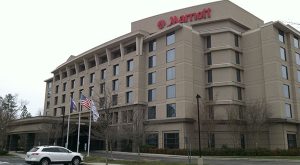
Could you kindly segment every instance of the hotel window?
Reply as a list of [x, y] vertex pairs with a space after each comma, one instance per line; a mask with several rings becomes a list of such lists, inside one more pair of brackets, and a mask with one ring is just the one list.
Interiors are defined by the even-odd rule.
[[112, 51], [111, 54], [111, 60], [121, 57], [121, 53], [119, 48], [118, 50]]
[[175, 49], [171, 49], [167, 51], [166, 56], [166, 61], [167, 63], [171, 62], [175, 60]]
[[136, 43], [133, 43], [125, 47], [125, 53], [128, 54], [132, 52], [135, 52], [136, 50]]
[[95, 87], [91, 86], [93, 87], [89, 87], [89, 96], [92, 97], [93, 95], [93, 88]]
[[62, 103], [65, 103], [66, 95], [64, 95], [66, 94], [62, 95]]
[[50, 105], [50, 104], [49, 100], [48, 102], [47, 100], [46, 109], [48, 109]]
[[169, 85], [168, 87], [167, 85], [166, 91], [167, 95], [167, 99], [174, 98], [176, 97], [176, 86], [174, 85]]
[[55, 97], [54, 104], [55, 105], [57, 105], [58, 101], [58, 97]]
[[54, 108], [53, 116], [56, 116], [57, 114], [57, 108]]
[[151, 89], [149, 90], [148, 91], [148, 102], [154, 101], [156, 97], [156, 90], [155, 89]]
[[296, 57], [296, 61], [297, 65], [300, 65], [300, 54], [296, 53], [295, 52]]
[[74, 92], [70, 92], [70, 98], [74, 98]]
[[284, 48], [280, 47], [280, 56], [282, 60], [286, 61], [286, 52]]
[[149, 107], [148, 108], [148, 119], [156, 119], [156, 106], [151, 106]]
[[285, 108], [286, 118], [292, 118], [292, 112], [291, 105], [287, 103], [285, 103]]
[[294, 37], [294, 46], [295, 48], [299, 48], [299, 39], [296, 37]]
[[112, 95], [112, 104], [113, 106], [118, 104], [118, 95]]
[[76, 70], [77, 69], [73, 68], [71, 69], [70, 70], [70, 75], [72, 75], [76, 74]]
[[214, 119], [214, 111], [213, 106], [208, 106], [208, 118], [212, 120]]
[[178, 149], [179, 147], [179, 133], [164, 133], [164, 149]]
[[154, 56], [151, 56], [147, 59], [149, 59], [148, 63], [148, 67], [151, 68], [155, 67], [156, 65], [156, 55], [152, 55]]
[[106, 79], [106, 69], [102, 69], [101, 72], [101, 79], [104, 80]]
[[134, 65], [133, 59], [129, 60], [127, 62], [127, 71], [133, 71]]
[[130, 75], [126, 77], [126, 87], [132, 87], [133, 85], [133, 75]]
[[63, 83], [63, 91], [67, 91], [66, 90], [67, 83], [65, 83], [67, 82]]
[[83, 92], [83, 89], [79, 90], [79, 99], [80, 99]]
[[208, 70], [207, 73], [207, 77], [208, 83], [212, 83], [212, 70]]
[[212, 60], [211, 53], [207, 53], [207, 65], [212, 65]]
[[279, 41], [283, 43], [285, 42], [285, 39], [284, 32], [280, 30], [278, 30], [279, 35], [278, 33]]
[[75, 86], [75, 80], [71, 80], [71, 88], [72, 90]]
[[55, 93], [58, 93], [59, 87], [59, 85], [56, 85]]
[[208, 89], [208, 96], [209, 100], [213, 100], [213, 88], [211, 87], [209, 88]]
[[48, 99], [51, 95], [52, 87], [52, 82], [48, 82], [47, 85], [47, 91]]
[[113, 74], [114, 76], [119, 75], [119, 65], [117, 64], [113, 66]]
[[83, 86], [84, 84], [84, 76], [82, 77], [80, 77], [80, 86]]
[[114, 80], [112, 82], [112, 90], [114, 91], [118, 91], [119, 87], [119, 83], [118, 79]]
[[91, 68], [95, 67], [96, 66], [96, 62], [93, 58], [92, 60], [88, 61], [88, 67]]
[[237, 82], [241, 82], [241, 73], [239, 69], [236, 69]]
[[133, 92], [132, 91], [128, 91], [127, 93], [126, 91], [126, 103], [133, 103]]
[[297, 79], [299, 83], [300, 81], [300, 70], [297, 70]]
[[60, 75], [55, 75], [55, 81], [56, 81], [60, 80]]
[[66, 78], [67, 76], [67, 72], [63, 72], [62, 74], [62, 78]]
[[283, 93], [285, 98], [290, 98], [290, 96], [289, 85], [283, 84], [282, 88], [283, 86]]
[[103, 94], [105, 89], [105, 83], [101, 83], [100, 86], [100, 94]]
[[156, 81], [156, 72], [150, 72], [152, 73], [148, 73], [148, 85], [154, 84]]
[[167, 45], [171, 45], [171, 44], [175, 43], [175, 32], [170, 32], [172, 33], [168, 33], [166, 36], [166, 43]]
[[207, 48], [211, 48], [211, 36], [207, 36], [206, 39], [206, 43], [207, 45], [206, 44]]
[[81, 72], [85, 70], [85, 66], [83, 62], [82, 64], [79, 64], [79, 72]]
[[123, 123], [127, 123], [127, 111], [121, 111], [122, 124]]
[[175, 68], [176, 67], [170, 67], [166, 69], [166, 73], [167, 71], [166, 76], [167, 74], [166, 78], [167, 80], [171, 80], [175, 79], [175, 73], [176, 75]]
[[288, 149], [298, 148], [297, 147], [297, 140], [295, 132], [294, 134], [287, 134]]
[[239, 52], [236, 51], [235, 54], [236, 64], [240, 64], [240, 56]]
[[129, 110], [127, 111], [128, 113], [128, 121], [130, 124], [133, 120], [133, 110]]
[[213, 133], [209, 133], [208, 136], [208, 144], [209, 148], [215, 148], [215, 134]]
[[118, 114], [118, 112], [113, 112], [113, 123], [118, 123], [119, 119]]
[[244, 134], [240, 134], [240, 140], [241, 148], [244, 149], [245, 149], [245, 135]]
[[282, 74], [282, 78], [288, 80], [288, 73], [287, 66], [282, 65], [281, 70]]
[[105, 55], [103, 55], [99, 57], [99, 64], [102, 64], [107, 62], [107, 56]]
[[236, 47], [239, 47], [239, 36], [236, 34], [234, 34], [235, 44]]
[[241, 87], [237, 87], [238, 100], [242, 100], [242, 91]]
[[153, 40], [149, 42], [149, 52], [155, 51], [156, 49], [156, 40]]
[[167, 115], [168, 119], [170, 117], [176, 117], [176, 104], [174, 103], [170, 104], [167, 104]]
[[93, 83], [95, 78], [95, 73], [91, 73], [90, 76], [90, 83]]
[[151, 134], [147, 134], [146, 137], [146, 144], [150, 146], [151, 146], [151, 149], [153, 147], [158, 148], [158, 133], [155, 133]]

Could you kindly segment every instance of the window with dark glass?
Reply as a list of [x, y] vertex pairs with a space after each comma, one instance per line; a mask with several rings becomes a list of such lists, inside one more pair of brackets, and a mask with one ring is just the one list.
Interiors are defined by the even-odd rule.
[[279, 36], [279, 41], [283, 43], [285, 42], [285, 35], [283, 31], [282, 30], [278, 30], [279, 33], [278, 38]]
[[53, 115], [54, 116], [58, 115], [57, 114], [57, 108], [54, 108]]
[[175, 67], [169, 67], [168, 69], [167, 67], [166, 73], [167, 71], [166, 75], [166, 79], [168, 80], [172, 80], [175, 79], [175, 75], [176, 75], [175, 71]]
[[57, 105], [58, 101], [58, 97], [55, 97], [54, 104]]
[[101, 72], [101, 79], [104, 80], [106, 79], [106, 69], [102, 69]]
[[175, 49], [171, 49], [167, 51], [166, 57], [166, 61], [167, 63], [171, 62], [175, 60]]
[[125, 53], [128, 54], [132, 52], [135, 52], [136, 50], [136, 43], [133, 43], [125, 47]]
[[89, 87], [89, 96], [92, 97], [93, 95], [93, 88], [95, 87], [91, 86], [93, 87]]
[[79, 64], [79, 72], [81, 72], [85, 70], [85, 66], [84, 63], [80, 63], [82, 64]]
[[72, 90], [75, 86], [75, 80], [71, 80], [71, 88]]
[[74, 92], [70, 92], [70, 98], [74, 98]]
[[46, 108], [48, 109], [50, 105], [50, 103], [51, 102], [47, 101]]
[[289, 85], [283, 84], [283, 89], [284, 97], [286, 98], [290, 98], [290, 94]]
[[211, 36], [207, 36], [206, 39], [206, 43], [207, 45], [206, 44], [207, 48], [211, 48]]
[[166, 91], [167, 95], [167, 99], [174, 98], [176, 97], [176, 86], [174, 85], [169, 85], [168, 87], [167, 85]]
[[118, 95], [112, 95], [112, 105], [117, 105], [118, 103]]
[[207, 53], [207, 65], [212, 65], [212, 60], [211, 53]]
[[63, 91], [67, 91], [66, 90], [67, 83], [65, 83], [67, 82], [63, 83]]
[[244, 149], [245, 149], [245, 135], [244, 134], [240, 134], [240, 140], [241, 148]]
[[174, 43], [175, 43], [175, 32], [170, 32], [172, 33], [168, 33], [166, 36], [166, 45], [170, 45]]
[[121, 53], [119, 48], [118, 50], [112, 51], [111, 54], [111, 60], [121, 57]]
[[208, 75], [207, 80], [208, 78], [208, 83], [212, 83], [212, 70], [208, 70], [207, 73], [207, 77]]
[[151, 106], [149, 107], [148, 108], [148, 119], [156, 119], [156, 106]]
[[300, 70], [297, 70], [297, 81], [300, 82]]
[[148, 73], [148, 85], [154, 84], [156, 81], [156, 72], [150, 72], [152, 73]]
[[72, 75], [76, 74], [76, 69], [75, 68], [71, 68], [70, 71], [70, 75]]
[[103, 55], [99, 57], [99, 64], [102, 64], [107, 62], [107, 56], [105, 55]]
[[119, 75], [119, 65], [117, 64], [113, 66], [113, 74], [114, 76]]
[[62, 103], [65, 103], [66, 95], [64, 93], [62, 96]]
[[60, 80], [60, 75], [55, 75], [55, 81], [56, 81]]
[[241, 87], [237, 87], [238, 100], [242, 100], [242, 88]]
[[214, 119], [214, 111], [213, 106], [208, 106], [208, 118], [212, 120]]
[[300, 65], [300, 54], [299, 53], [295, 53], [296, 57], [296, 61], [297, 65]]
[[213, 100], [213, 88], [211, 87], [209, 88], [208, 89], [208, 96], [209, 100]]
[[80, 90], [79, 91], [79, 97], [80, 99], [83, 92], [83, 89], [82, 89]]
[[236, 69], [236, 72], [237, 82], [241, 82], [241, 73], [239, 69]]
[[89, 68], [92, 68], [96, 66], [96, 63], [94, 59], [93, 59], [89, 61], [88, 60], [88, 64]]
[[285, 108], [286, 118], [292, 118], [292, 113], [291, 104], [285, 103]]
[[126, 77], [126, 87], [132, 87], [133, 85], [133, 75], [130, 75]]
[[152, 68], [156, 66], [156, 55], [151, 56], [149, 57], [148, 66], [150, 68]]
[[105, 83], [101, 83], [100, 86], [100, 94], [103, 94], [105, 90]]
[[287, 66], [282, 65], [281, 70], [282, 74], [282, 78], [288, 80], [288, 73]]
[[285, 48], [280, 47], [280, 56], [282, 60], [286, 61], [286, 53]]
[[164, 148], [167, 149], [178, 149], [179, 147], [179, 133], [164, 133]]
[[158, 134], [156, 133], [152, 133], [154, 134], [147, 134], [146, 137], [146, 144], [152, 147], [158, 148]]
[[83, 86], [84, 84], [84, 76], [82, 77], [80, 77], [80, 86]]
[[235, 46], [238, 47], [239, 47], [239, 36], [236, 34], [234, 34], [235, 42]]
[[152, 89], [148, 90], [148, 101], [150, 102], [155, 100], [156, 94], [156, 90], [155, 89]]
[[133, 59], [129, 60], [127, 62], [127, 71], [133, 71], [134, 65]]
[[153, 40], [149, 41], [149, 52], [155, 51], [156, 49], [156, 40]]
[[292, 149], [297, 148], [297, 141], [296, 134], [287, 134], [288, 149]]
[[55, 93], [58, 93], [59, 87], [59, 85], [56, 85]]
[[236, 64], [240, 64], [240, 56], [239, 52], [236, 51], [235, 54]]
[[118, 91], [119, 87], [119, 83], [118, 79], [114, 80], [113, 79], [112, 86], [112, 90], [114, 91]]
[[132, 91], [128, 91], [127, 93], [126, 91], [126, 103], [133, 103], [133, 92]]
[[176, 117], [176, 104], [174, 103], [170, 104], [167, 104], [167, 117]]
[[91, 73], [90, 76], [90, 83], [93, 83], [95, 78], [95, 73]]
[[67, 72], [66, 71], [62, 73], [62, 78], [66, 78], [67, 76]]
[[294, 37], [294, 46], [295, 48], [299, 48], [299, 39], [296, 37]]
[[215, 134], [213, 133], [209, 133], [208, 136], [208, 144], [209, 148], [215, 148]]

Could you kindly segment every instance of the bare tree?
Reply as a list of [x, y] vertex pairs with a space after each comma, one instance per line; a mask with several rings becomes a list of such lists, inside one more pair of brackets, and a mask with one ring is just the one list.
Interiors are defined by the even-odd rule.
[[214, 120], [214, 116], [213, 107], [210, 105], [203, 105], [203, 108], [201, 108], [202, 112], [201, 118], [201, 122], [204, 127], [204, 131], [205, 129], [207, 133], [208, 144], [208, 148], [211, 149], [213, 148], [213, 145], [211, 139], [212, 134], [214, 134], [215, 129], [216, 125], [216, 121]]

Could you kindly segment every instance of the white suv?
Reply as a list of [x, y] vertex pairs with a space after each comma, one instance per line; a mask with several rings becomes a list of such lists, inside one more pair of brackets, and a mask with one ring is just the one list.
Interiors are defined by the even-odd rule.
[[83, 157], [80, 153], [74, 152], [71, 151], [63, 147], [57, 146], [39, 146], [32, 148], [28, 153], [27, 151], [25, 159], [26, 163], [31, 164], [49, 165], [50, 163], [53, 164], [63, 164], [67, 165], [71, 163], [73, 164], [71, 165], [78, 165], [83, 161]]

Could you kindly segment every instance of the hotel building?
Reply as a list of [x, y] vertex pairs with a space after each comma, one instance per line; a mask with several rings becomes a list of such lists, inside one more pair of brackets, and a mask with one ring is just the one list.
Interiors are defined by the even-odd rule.
[[[52, 71], [53, 76], [45, 81], [46, 85], [44, 115], [49, 116], [61, 116], [63, 109], [69, 114], [70, 96], [78, 103], [81, 94], [94, 99], [104, 99], [106, 89], [112, 102], [113, 125], [117, 126], [131, 123], [135, 111], [144, 111], [145, 143], [153, 145], [159, 148], [186, 148], [190, 143], [194, 149], [198, 149], [198, 114], [196, 94], [200, 95], [201, 144], [203, 148], [211, 147], [220, 148], [224, 146], [232, 147], [251, 148], [258, 144], [262, 147], [272, 149], [280, 148], [285, 149], [297, 147], [299, 139], [300, 85], [300, 53], [299, 44], [300, 32], [293, 28], [278, 21], [267, 23], [229, 1], [224, 0], [177, 10], [153, 16], [131, 23], [131, 32], [102, 44], [75, 56], [70, 56], [65, 62]], [[267, 126], [259, 134], [258, 140], [253, 141], [251, 134], [244, 129], [232, 129], [232, 125], [228, 123], [229, 117], [228, 112], [232, 109], [238, 109], [239, 117], [235, 119], [243, 124], [243, 111], [249, 103], [263, 101], [270, 113]], [[71, 113], [74, 118], [79, 113]], [[234, 141], [233, 134], [237, 137]], [[82, 116], [88, 116], [87, 112]], [[207, 119], [215, 124], [209, 123]]]

